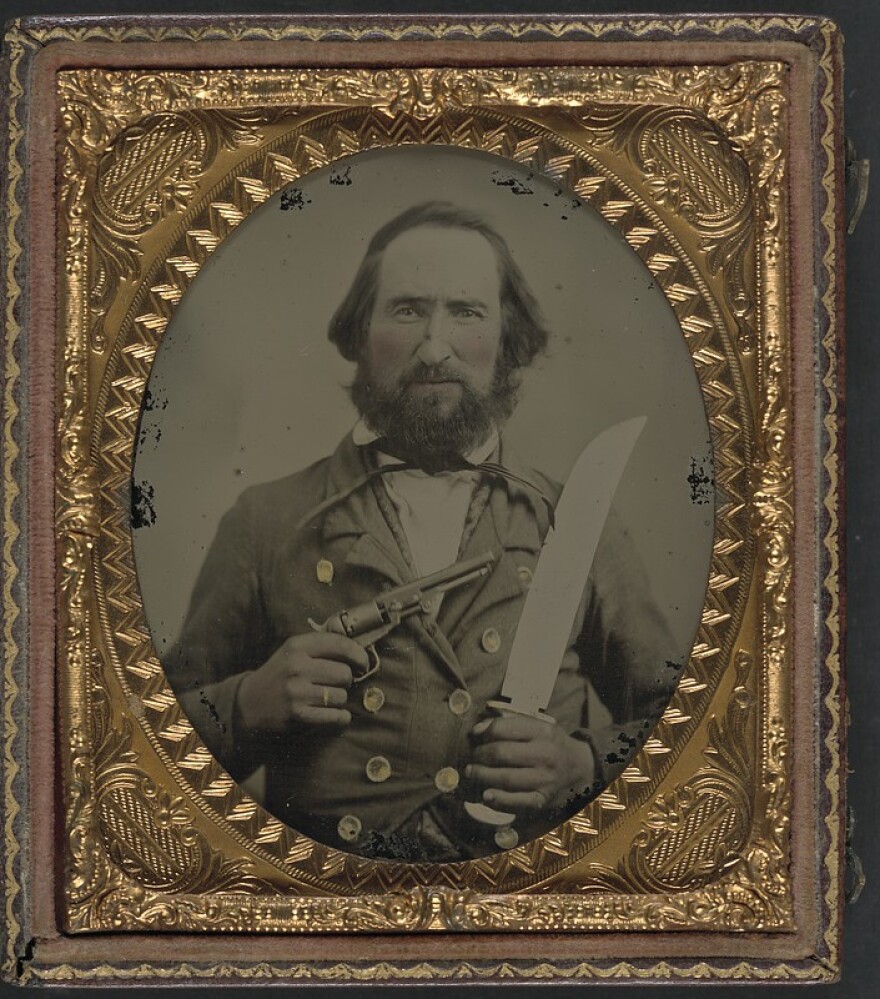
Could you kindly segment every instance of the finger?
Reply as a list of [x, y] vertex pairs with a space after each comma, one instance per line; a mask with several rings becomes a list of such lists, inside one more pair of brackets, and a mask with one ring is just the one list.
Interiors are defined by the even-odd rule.
[[349, 688], [352, 684], [352, 670], [349, 665], [330, 659], [313, 658], [303, 664], [299, 671], [299, 675], [315, 684]]
[[289, 640], [289, 646], [292, 651], [304, 652], [315, 658], [326, 658], [349, 663], [353, 666], [363, 669], [368, 669], [370, 664], [369, 657], [365, 649], [353, 640], [345, 636], [330, 632], [316, 632], [305, 635], [296, 636]]
[[547, 722], [535, 717], [511, 714], [496, 719], [491, 730], [493, 739], [497, 741], [530, 741], [536, 739], [546, 739], [552, 733], [553, 727]]
[[309, 724], [332, 727], [345, 727], [351, 722], [351, 714], [348, 710], [335, 708], [306, 705], [301, 709], [300, 716], [303, 721]]
[[514, 767], [510, 768], [496, 767], [489, 767], [477, 764], [471, 764], [466, 767], [465, 776], [486, 788], [499, 789], [514, 791], [532, 791], [549, 784], [549, 775], [546, 771], [530, 767]]
[[520, 715], [510, 715], [489, 719], [485, 719], [473, 727], [472, 734], [479, 742], [500, 741], [519, 741], [524, 742], [539, 738], [546, 738], [548, 723], [536, 718]]
[[319, 706], [324, 708], [331, 707], [339, 708], [345, 705], [347, 701], [347, 690], [343, 687], [324, 684], [311, 684], [307, 692], [307, 703], [314, 706]]
[[542, 791], [538, 790], [523, 792], [512, 792], [494, 788], [490, 788], [485, 791], [482, 797], [484, 802], [492, 807], [517, 813], [541, 811], [547, 807], [548, 803], [547, 797]]
[[473, 752], [473, 762], [491, 767], [541, 767], [546, 765], [547, 761], [542, 745], [531, 742], [492, 741], [478, 745]]

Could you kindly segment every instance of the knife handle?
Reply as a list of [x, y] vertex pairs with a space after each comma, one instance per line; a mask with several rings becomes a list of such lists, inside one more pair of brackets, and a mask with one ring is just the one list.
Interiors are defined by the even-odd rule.
[[[512, 826], [517, 816], [513, 813], [497, 810], [481, 802], [464, 802], [464, 808], [468, 815], [479, 823], [497, 827], [494, 838], [497, 845], [503, 849], [511, 849], [518, 844], [518, 835]], [[503, 717], [517, 715], [539, 719], [548, 724], [555, 724], [555, 719], [540, 710], [536, 712], [521, 710], [509, 701], [488, 701], [487, 706], [495, 711]]]
[[515, 715], [533, 718], [540, 720], [548, 724], [555, 724], [556, 720], [542, 709], [535, 711], [518, 708], [514, 703], [508, 701], [492, 700], [487, 703], [487, 707], [495, 711], [503, 717]]

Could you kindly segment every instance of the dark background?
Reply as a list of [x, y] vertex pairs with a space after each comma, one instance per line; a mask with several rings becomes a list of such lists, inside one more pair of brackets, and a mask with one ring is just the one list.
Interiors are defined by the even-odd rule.
[[[877, 256], [877, 222], [880, 209], [880, 177], [857, 229], [847, 245], [848, 431], [848, 684], [851, 707], [849, 799], [857, 818], [854, 845], [863, 862], [868, 884], [859, 902], [845, 911], [843, 981], [832, 986], [811, 986], [809, 995], [821, 999], [859, 999], [880, 994], [880, 870], [878, 786], [874, 768], [878, 752], [877, 706], [880, 693], [874, 650], [880, 638], [880, 616], [876, 611], [878, 585], [874, 569], [880, 557], [878, 522], [870, 519], [880, 479], [871, 442], [880, 422], [875, 392], [880, 386], [880, 337], [876, 336], [873, 321], [880, 312], [880, 290], [873, 269]], [[77, 3], [0, 0], [3, 20], [28, 14], [261, 13], [380, 13], [595, 13], [770, 12], [832, 16], [846, 36], [846, 134], [856, 142], [859, 156], [871, 158], [880, 172], [875, 96], [880, 38], [880, 5], [874, 0], [775, 2], [728, 0], [724, 2], [650, 3], [517, 0], [502, 2], [417, 3], [293, 0], [289, 2], [254, 2], [250, 0], [151, 0], [84, 1]], [[687, 997], [737, 995], [759, 990], [768, 997], [804, 996], [803, 986], [687, 986]], [[443, 997], [469, 999], [498, 994], [499, 986], [444, 986]], [[597, 997], [617, 994], [614, 986], [582, 984], [571, 986]], [[359, 999], [374, 999], [390, 990], [389, 986], [359, 987]], [[529, 985], [528, 996], [561, 995], [552, 985]], [[219, 995], [219, 986], [188, 990], [194, 999]], [[629, 986], [625, 995], [635, 997], [653, 994], [649, 986]], [[238, 988], [235, 994], [250, 999], [261, 994], [256, 985]], [[66, 989], [69, 999], [93, 995], [94, 988]], [[156, 997], [180, 996], [179, 990], [161, 987], [150, 991]], [[398, 986], [395, 996], [415, 996], [418, 986]], [[0, 984], [0, 997], [20, 993], [15, 987]], [[116, 989], [113, 994], [133, 995], [135, 990]], [[306, 987], [284, 987], [286, 992], [302, 992]], [[108, 938], [107, 957], [112, 958], [112, 941]], [[676, 993], [686, 988], [679, 982], [672, 985]], [[526, 987], [504, 986], [525, 993]]]

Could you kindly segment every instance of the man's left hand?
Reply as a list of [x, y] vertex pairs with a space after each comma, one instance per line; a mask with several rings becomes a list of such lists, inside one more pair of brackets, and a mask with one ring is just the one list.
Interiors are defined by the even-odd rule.
[[473, 728], [472, 737], [476, 744], [473, 761], [466, 769], [465, 775], [483, 788], [482, 798], [487, 805], [519, 814], [533, 812], [562, 805], [573, 796], [583, 794], [592, 784], [595, 772], [595, 762], [589, 744], [566, 734], [558, 726], [520, 714], [483, 720]]

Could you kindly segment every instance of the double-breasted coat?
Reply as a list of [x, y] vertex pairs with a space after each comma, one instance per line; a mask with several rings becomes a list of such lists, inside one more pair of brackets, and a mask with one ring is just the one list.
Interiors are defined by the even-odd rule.
[[[171, 683], [208, 748], [237, 780], [266, 765], [265, 807], [289, 825], [326, 843], [357, 852], [411, 859], [450, 859], [496, 852], [491, 831], [466, 816], [462, 801], [475, 796], [463, 776], [473, 752], [472, 728], [488, 715], [486, 704], [500, 693], [512, 640], [549, 523], [548, 510], [535, 491], [504, 478], [487, 478], [475, 490], [459, 556], [464, 560], [490, 550], [496, 556], [488, 575], [445, 595], [436, 617], [419, 613], [380, 642], [381, 670], [349, 691], [350, 724], [342, 730], [290, 730], [282, 734], [243, 731], [235, 713], [237, 690], [247, 671], [258, 669], [287, 638], [310, 631], [309, 619], [317, 622], [415, 578], [404, 535], [379, 478], [367, 483], [297, 530], [304, 517], [327, 498], [345, 493], [370, 466], [370, 450], [355, 445], [349, 435], [331, 456], [285, 479], [249, 488], [222, 520], [197, 581], [180, 638], [163, 662]], [[649, 594], [643, 571], [625, 529], [612, 517], [605, 529], [548, 712], [567, 733], [590, 742], [597, 763], [597, 785], [619, 770], [658, 718], [678, 676], [666, 663], [676, 658], [669, 633]], [[556, 501], [560, 487], [536, 472], [522, 467], [502, 444], [501, 463]], [[610, 711], [612, 724], [590, 725], [587, 690], [591, 685]], [[556, 823], [544, 816], [543, 830]]]

